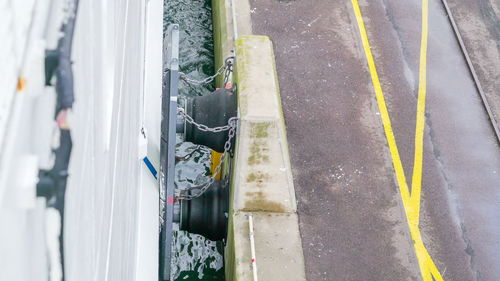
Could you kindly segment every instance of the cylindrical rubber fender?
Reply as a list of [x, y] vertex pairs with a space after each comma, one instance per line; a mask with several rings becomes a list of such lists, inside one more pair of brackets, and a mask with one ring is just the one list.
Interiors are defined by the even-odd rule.
[[[236, 95], [232, 89], [219, 89], [210, 94], [193, 98], [187, 100], [186, 107], [186, 113], [191, 116], [196, 123], [203, 124], [210, 128], [224, 126], [228, 124], [228, 120], [232, 117], [236, 117], [237, 113], [237, 102]], [[224, 152], [224, 144], [228, 138], [228, 131], [220, 132], [217, 133], [201, 131], [192, 124], [186, 122], [185, 136], [185, 140], [197, 144], [206, 146], [218, 152]]]
[[222, 181], [214, 181], [213, 183], [207, 191], [198, 197], [191, 200], [181, 200], [180, 221], [180, 229], [193, 233], [202, 235], [213, 241], [225, 239], [227, 234], [227, 228], [229, 205], [229, 187], [223, 186]]

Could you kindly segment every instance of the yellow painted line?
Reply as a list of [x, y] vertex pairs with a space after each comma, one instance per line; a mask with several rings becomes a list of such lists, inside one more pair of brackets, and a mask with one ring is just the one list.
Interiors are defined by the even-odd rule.
[[423, 151], [423, 139], [425, 124], [426, 71], [427, 44], [428, 32], [428, 0], [422, 0], [422, 32], [420, 56], [419, 87], [417, 109], [417, 117], [415, 137], [415, 152], [414, 167], [412, 181], [412, 190], [411, 195], [408, 187], [393, 131], [383, 92], [381, 86], [372, 53], [364, 23], [359, 5], [358, 0], [351, 0], [359, 30], [378, 104], [383, 125], [393, 164], [411, 236], [414, 243], [414, 247], [423, 281], [442, 281], [443, 279], [430, 255], [424, 245], [419, 228], [419, 219], [422, 173]]
[[368, 39], [358, 2], [357, 0], [352, 0], [353, 5], [363, 44], [375, 92], [386, 137], [392, 157], [393, 164], [396, 174], [398, 184], [403, 198], [403, 202], [408, 202], [410, 198], [409, 192], [403, 168], [400, 158], [394, 135], [385, 100], [380, 83], [369, 43], [368, 44]]
[[421, 35], [419, 78], [418, 98], [417, 105], [415, 139], [414, 161], [412, 181], [411, 192], [411, 203], [415, 209], [416, 218], [417, 224], [419, 221], [422, 178], [423, 154], [423, 143], [425, 123], [425, 109], [426, 93], [427, 59], [428, 23], [428, 0], [422, 0], [422, 12]]

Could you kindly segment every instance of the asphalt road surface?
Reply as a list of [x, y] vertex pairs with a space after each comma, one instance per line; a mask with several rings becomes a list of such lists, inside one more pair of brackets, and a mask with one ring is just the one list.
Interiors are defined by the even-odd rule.
[[[440, 0], [429, 0], [428, 16], [427, 77], [421, 196], [417, 196], [420, 205], [418, 226], [411, 229], [394, 164], [394, 152], [389, 150], [388, 141], [381, 119], [384, 113], [376, 96], [358, 21], [352, 1], [310, 0], [281, 1], [269, 0], [251, 0], [253, 33], [269, 35], [274, 42], [278, 73], [290, 147], [308, 280], [421, 280], [428, 277], [419, 264], [420, 258], [414, 245], [416, 228], [431, 260], [444, 280], [500, 280], [500, 148]], [[387, 108], [407, 184], [411, 187], [414, 162], [416, 122], [421, 53], [422, 19], [422, 0], [365, 0], [359, 2], [360, 10]], [[475, 64], [479, 67], [488, 63], [476, 57]], [[484, 74], [481, 79], [490, 84], [496, 85]], [[484, 38], [498, 40], [491, 34]]]
[[500, 123], [500, 1], [496, 0], [448, 0], [449, 7], [457, 24], [458, 28], [475, 69], [492, 111], [497, 123]]

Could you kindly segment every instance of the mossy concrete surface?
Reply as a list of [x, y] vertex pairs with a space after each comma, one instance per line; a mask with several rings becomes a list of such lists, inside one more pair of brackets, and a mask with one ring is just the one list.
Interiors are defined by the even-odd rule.
[[240, 119], [233, 169], [229, 234], [226, 252], [226, 271], [228, 280], [252, 280], [252, 274], [248, 222], [248, 214], [254, 214], [254, 228], [258, 274], [260, 280], [305, 280], [304, 261], [296, 211], [296, 202], [288, 150], [284, 120], [281, 108], [281, 102], [273, 52], [273, 46], [269, 38], [265, 36], [243, 35], [235, 42], [236, 58], [235, 80], [238, 88], [238, 103]]
[[[214, 30], [214, 44], [215, 66], [216, 70], [223, 65], [226, 58], [233, 55], [232, 51], [234, 44], [233, 32], [227, 29], [232, 27], [230, 2], [223, 0], [212, 0], [212, 14]], [[223, 82], [223, 76], [216, 77], [216, 87], [224, 87]]]
[[246, 119], [241, 115], [238, 139], [238, 145], [235, 158], [233, 180], [234, 196], [233, 200], [235, 210], [254, 212], [270, 212], [293, 213], [296, 211], [296, 207], [295, 196], [286, 147], [286, 140], [284, 140], [284, 132], [279, 119], [272, 120], [264, 120]]
[[[223, 65], [226, 58], [234, 55], [233, 51], [234, 47], [234, 37], [232, 9], [230, 0], [212, 0], [212, 12], [213, 16], [214, 38], [215, 66], [216, 70]], [[237, 34], [242, 35], [251, 35], [252, 31], [250, 13], [250, 5], [248, 0], [235, 0], [236, 4], [235, 8], [237, 21], [236, 25], [238, 29]], [[216, 87], [224, 87], [223, 82], [223, 76], [216, 77]]]
[[251, 212], [269, 212], [292, 213], [296, 212], [296, 203], [288, 151], [288, 147], [280, 100], [279, 89], [276, 74], [272, 44], [268, 37], [247, 35], [239, 38], [236, 43], [236, 51], [238, 55], [236, 59], [236, 75], [238, 90], [238, 101], [240, 121], [233, 179], [234, 198], [233, 206], [235, 210]]

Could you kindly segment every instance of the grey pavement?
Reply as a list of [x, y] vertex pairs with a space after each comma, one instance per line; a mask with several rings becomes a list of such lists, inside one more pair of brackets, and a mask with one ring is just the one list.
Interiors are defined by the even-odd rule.
[[[308, 280], [421, 280], [420, 274], [397, 185], [353, 11], [350, 1], [308, 0], [283, 1], [265, 0], [251, 0], [253, 33], [270, 36], [274, 43], [276, 59], [298, 203], [298, 209]], [[421, 214], [420, 227], [424, 242], [445, 280], [500, 280], [500, 217], [500, 150], [440, 0], [430, 0], [427, 106]], [[386, 99], [407, 179], [411, 181], [413, 158], [420, 33], [420, 1], [377, 0], [360, 2], [370, 42]]]

